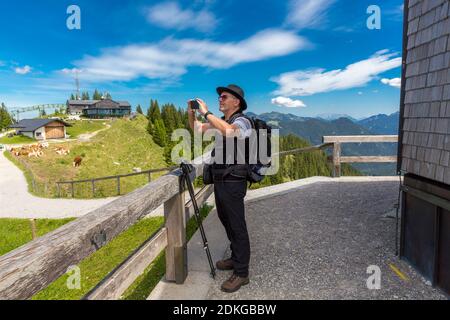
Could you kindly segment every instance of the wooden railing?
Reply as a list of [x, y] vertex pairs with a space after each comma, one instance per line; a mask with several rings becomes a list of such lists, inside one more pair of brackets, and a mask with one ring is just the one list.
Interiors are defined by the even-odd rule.
[[[165, 225], [145, 242], [121, 264], [104, 278], [100, 283], [87, 294], [83, 299], [88, 300], [95, 300], [118, 299], [121, 295], [145, 270], [148, 266], [160, 253], [164, 249], [166, 249], [166, 280], [170, 281], [174, 281], [179, 284], [183, 283], [188, 274], [186, 256], [186, 222], [194, 215], [192, 200], [186, 203], [184, 207], [184, 218], [183, 215], [183, 206], [179, 205], [185, 202], [181, 194], [182, 199], [174, 198], [164, 203], [164, 210], [169, 214], [165, 215]], [[198, 205], [202, 205], [213, 192], [213, 186], [205, 186], [195, 195]]]
[[[0, 257], [0, 299], [28, 299], [65, 273], [69, 267], [77, 264], [82, 260], [105, 245], [112, 239], [164, 203], [164, 227], [151, 237], [132, 255], [115, 270], [111, 273], [91, 292], [85, 297], [89, 299], [117, 299], [124, 291], [164, 248], [166, 253], [166, 280], [182, 283], [187, 275], [186, 264], [186, 219], [192, 211], [191, 205], [185, 202], [185, 192], [180, 186], [181, 169], [176, 169], [152, 182], [97, 209], [23, 246]], [[198, 193], [199, 202], [204, 201], [214, 190], [209, 186]], [[197, 161], [191, 174], [192, 179], [202, 174], [203, 164]]]
[[282, 151], [278, 153], [276, 154], [280, 156], [295, 154], [304, 153], [315, 151], [323, 150], [325, 149], [333, 146], [333, 143], [323, 143], [323, 144], [307, 147], [290, 150], [286, 151]]
[[[164, 226], [154, 234], [120, 265], [110, 273], [93, 289], [83, 298], [87, 299], [118, 299], [122, 294], [160, 253], [165, 248], [166, 266], [165, 280], [183, 284], [187, 274], [187, 263], [186, 222], [193, 213], [192, 201], [185, 203], [185, 191], [180, 185], [181, 169], [176, 169], [154, 181], [95, 210], [23, 246], [0, 257], [0, 299], [28, 299], [65, 273], [68, 267], [75, 265], [91, 254], [99, 249], [150, 212], [164, 204]], [[360, 160], [364, 157], [340, 157], [340, 143], [349, 142], [396, 142], [396, 136], [365, 137], [324, 137], [324, 143], [320, 145], [280, 152], [279, 156], [315, 151], [333, 147], [333, 162], [339, 176], [341, 160], [355, 162]], [[206, 186], [195, 195], [199, 206], [213, 193], [213, 186]], [[192, 180], [203, 173], [203, 163], [199, 157], [193, 162], [195, 170], [191, 174]], [[392, 161], [392, 157], [383, 157], [376, 159], [366, 157], [362, 160]]]
[[173, 170], [178, 167], [173, 166], [171, 167], [162, 168], [146, 170], [138, 172], [131, 173], [111, 176], [107, 176], [95, 178], [79, 180], [67, 181], [60, 181], [56, 182], [57, 188], [58, 197], [61, 197], [61, 185], [67, 184], [71, 186], [70, 192], [72, 199], [74, 196], [74, 185], [84, 183], [90, 183], [92, 187], [92, 197], [95, 198], [95, 182], [100, 181], [111, 180], [115, 180], [116, 182], [117, 195], [121, 195], [121, 178], [129, 177], [133, 176], [142, 175], [148, 175], [148, 182], [151, 182], [152, 179], [151, 174], [161, 172]]
[[341, 173], [341, 163], [361, 163], [380, 162], [378, 163], [387, 162], [397, 162], [397, 156], [341, 156], [341, 143], [364, 143], [387, 142], [394, 143], [398, 142], [398, 135], [373, 135], [357, 136], [323, 136], [323, 143], [331, 143], [333, 146], [332, 158], [333, 168], [333, 177], [340, 177]]

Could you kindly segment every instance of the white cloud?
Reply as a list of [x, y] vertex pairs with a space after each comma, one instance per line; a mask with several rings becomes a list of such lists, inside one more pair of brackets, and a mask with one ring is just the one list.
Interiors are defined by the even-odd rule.
[[314, 28], [321, 27], [325, 23], [326, 17], [327, 12], [330, 7], [336, 0], [290, 0], [288, 7], [289, 12], [285, 21], [285, 25], [299, 29], [308, 28]]
[[15, 72], [18, 74], [24, 75], [30, 73], [32, 69], [30, 66], [27, 65], [21, 68], [22, 67], [19, 67], [15, 68]]
[[[99, 57], [86, 56], [81, 60], [74, 63], [77, 69], [83, 70], [79, 78], [88, 81], [129, 81], [141, 77], [156, 79], [173, 79], [186, 73], [189, 66], [198, 66], [216, 69], [226, 69], [241, 63], [252, 62], [279, 56], [283, 56], [308, 47], [309, 43], [306, 39], [290, 32], [276, 29], [267, 29], [239, 42], [217, 42], [206, 40], [184, 39], [179, 40], [168, 38], [158, 43], [145, 45], [132, 45], [106, 49]], [[69, 69], [60, 70], [67, 73]]]
[[80, 71], [82, 70], [76, 68], [68, 69], [70, 68], [65, 68], [60, 71], [64, 74], [74, 74], [82, 72]]
[[291, 108], [303, 107], [307, 107], [306, 106], [303, 101], [297, 100], [293, 100], [287, 97], [284, 97], [281, 96], [271, 99], [271, 103], [279, 106]]
[[177, 2], [164, 2], [151, 7], [146, 10], [146, 16], [148, 21], [163, 28], [180, 30], [191, 29], [195, 29], [202, 32], [207, 32], [215, 29], [217, 22], [214, 14], [205, 9], [197, 11], [195, 11], [188, 9], [182, 9]]
[[396, 78], [390, 79], [384, 78], [380, 81], [384, 84], [386, 84], [393, 87], [400, 88], [401, 86], [401, 78]]
[[401, 66], [401, 57], [396, 57], [398, 53], [391, 53], [387, 50], [382, 50], [377, 52], [369, 58], [349, 65], [344, 69], [339, 69], [328, 71], [324, 69], [320, 69], [300, 70], [284, 73], [276, 77], [270, 78], [280, 86], [273, 94], [288, 96], [304, 96], [331, 91], [348, 89], [350, 88], [361, 87], [373, 80], [380, 74], [384, 72]]

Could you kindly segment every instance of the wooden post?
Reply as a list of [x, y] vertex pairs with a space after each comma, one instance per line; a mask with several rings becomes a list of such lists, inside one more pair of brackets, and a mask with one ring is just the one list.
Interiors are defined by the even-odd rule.
[[92, 185], [92, 197], [95, 198], [95, 180], [94, 179], [91, 181]]
[[340, 177], [341, 173], [341, 166], [340, 159], [341, 149], [341, 145], [339, 142], [335, 142], [333, 148], [333, 177]]
[[118, 176], [117, 179], [117, 194], [120, 195], [120, 176]]
[[60, 185], [61, 184], [57, 183], [57, 186], [58, 198], [62, 197], [61, 196], [61, 191], [60, 193], [61, 189], [60, 191]]
[[36, 219], [30, 219], [30, 223], [32, 234], [32, 240], [35, 240], [37, 238], [36, 223]]
[[74, 182], [71, 182], [71, 195], [73, 199], [74, 196]]
[[174, 281], [178, 284], [183, 284], [187, 276], [187, 250], [186, 233], [185, 202], [185, 196], [183, 192], [176, 195], [164, 203], [165, 226], [167, 229], [167, 239], [168, 243], [166, 249], [166, 281]]
[[148, 172], [148, 182], [151, 182], [151, 172]]

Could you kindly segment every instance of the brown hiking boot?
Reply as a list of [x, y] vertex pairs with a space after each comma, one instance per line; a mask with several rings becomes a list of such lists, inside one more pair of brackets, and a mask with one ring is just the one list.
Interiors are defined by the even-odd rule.
[[233, 270], [233, 262], [231, 258], [223, 260], [220, 260], [216, 262], [216, 266], [218, 270]]
[[242, 285], [247, 285], [249, 282], [249, 277], [241, 277], [233, 273], [233, 274], [229, 279], [224, 282], [223, 283], [221, 287], [222, 291], [229, 293], [239, 290]]

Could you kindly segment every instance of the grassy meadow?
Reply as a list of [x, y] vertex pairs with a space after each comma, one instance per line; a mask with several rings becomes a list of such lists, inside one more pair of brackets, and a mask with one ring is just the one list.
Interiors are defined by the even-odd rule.
[[[81, 289], [68, 289], [67, 284], [68, 274], [63, 275], [47, 287], [33, 296], [32, 300], [78, 300], [82, 298], [91, 290], [116, 267], [121, 263], [136, 249], [163, 226], [164, 221], [164, 217], [153, 217], [142, 219], [128, 229], [123, 232], [97, 251], [83, 260], [77, 265], [80, 269], [81, 277]], [[165, 255], [164, 250], [160, 254], [135, 281], [125, 292], [121, 298], [125, 300], [145, 300], [149, 295], [153, 289], [165, 274]], [[186, 235], [188, 242], [197, 230], [197, 224], [193, 216], [188, 222], [186, 228]], [[202, 220], [206, 217], [213, 207], [205, 205], [200, 208]], [[24, 221], [21, 227], [26, 232], [28, 221]], [[62, 224], [69, 221], [57, 220], [53, 224]], [[0, 227], [2, 223], [2, 219], [0, 219]]]
[[12, 137], [5, 136], [0, 138], [0, 144], [10, 145], [13, 144], [27, 144], [34, 143], [38, 140], [25, 136], [20, 135], [16, 135]]
[[[10, 219], [0, 218], [0, 256], [23, 245], [32, 240], [31, 224], [29, 219]], [[41, 236], [60, 227], [61, 226], [73, 220], [71, 217], [67, 219], [62, 219], [58, 220], [50, 219], [36, 219], [36, 226], [37, 236]]]
[[[43, 197], [57, 197], [56, 181], [78, 180], [131, 173], [136, 166], [142, 170], [167, 167], [163, 155], [163, 149], [154, 143], [152, 137], [146, 132], [147, 120], [143, 115], [132, 120], [120, 119], [111, 122], [111, 128], [100, 132], [89, 142], [74, 141], [58, 144], [51, 144], [41, 158], [34, 158], [21, 157], [33, 175], [35, 180], [34, 187], [29, 189], [33, 194]], [[149, 182], [148, 175], [121, 178], [121, 194], [127, 193]], [[104, 197], [117, 195], [116, 179], [96, 182], [94, 197]], [[92, 183], [75, 184], [74, 191], [76, 198], [92, 198]], [[59, 146], [70, 149], [70, 155], [59, 155], [53, 150]], [[61, 196], [70, 197], [70, 185], [64, 185], [61, 189]], [[73, 168], [73, 159], [77, 156], [83, 157], [81, 167]], [[10, 159], [23, 170], [24, 165], [9, 155]], [[75, 134], [81, 134], [84, 124], [80, 124], [81, 128], [76, 128]], [[152, 180], [158, 177], [165, 172], [152, 174]], [[102, 121], [97, 124], [103, 126]]]
[[80, 135], [83, 134], [97, 131], [106, 128], [108, 123], [110, 123], [110, 121], [109, 120], [101, 121], [81, 120], [83, 121], [66, 121], [72, 126], [66, 128], [66, 132], [70, 139], [71, 138], [76, 138]]

